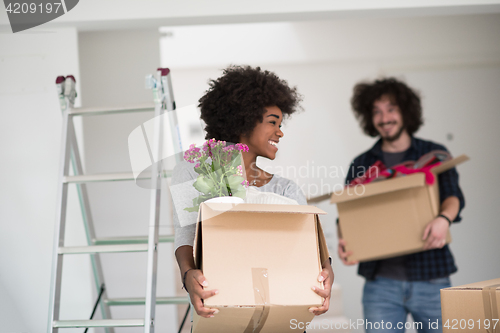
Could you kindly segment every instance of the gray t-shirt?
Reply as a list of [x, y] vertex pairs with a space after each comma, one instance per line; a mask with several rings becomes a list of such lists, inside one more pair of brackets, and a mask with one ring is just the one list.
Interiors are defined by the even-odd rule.
[[[177, 165], [174, 169], [170, 188], [174, 205], [174, 214], [173, 214], [175, 234], [175, 250], [179, 247], [185, 245], [193, 246], [195, 236], [197, 212], [187, 213], [184, 208], [192, 206], [192, 199], [196, 197], [198, 193], [192, 185], [198, 176], [194, 169], [194, 164], [184, 161]], [[301, 189], [295, 182], [274, 174], [270, 181], [261, 187], [253, 187], [262, 192], [272, 192], [295, 200], [301, 205], [307, 205], [306, 199]]]

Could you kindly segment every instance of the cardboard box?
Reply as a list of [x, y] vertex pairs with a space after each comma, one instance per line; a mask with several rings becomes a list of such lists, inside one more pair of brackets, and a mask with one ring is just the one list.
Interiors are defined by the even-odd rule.
[[315, 316], [307, 310], [312, 306], [320, 306], [324, 300], [311, 290], [312, 286], [322, 287], [317, 278], [321, 270], [321, 262], [328, 259], [328, 252], [318, 215], [326, 213], [316, 207], [293, 205], [228, 204], [204, 203], [200, 207], [195, 243], [195, 260], [197, 265], [203, 272], [209, 283], [209, 289], [219, 289], [218, 294], [205, 300], [205, 306], [219, 309], [219, 313], [212, 318], [203, 318], [194, 313], [193, 324], [193, 332], [197, 333], [218, 332], [259, 332], [264, 333], [297, 332], [291, 328], [290, 321], [310, 322]]
[[500, 332], [500, 278], [496, 279], [449, 288], [441, 289], [441, 304], [442, 310], [443, 332], [455, 332], [460, 331], [498, 333]]
[[[347, 243], [346, 250], [354, 252], [348, 260], [365, 261], [387, 258], [422, 251], [425, 243], [422, 238], [426, 225], [439, 214], [439, 192], [437, 178], [433, 186], [426, 185], [424, 173], [416, 173], [411, 175], [345, 188], [342, 192], [332, 193], [331, 198], [331, 203], [337, 203], [339, 218], [339, 229], [341, 236]], [[462, 155], [431, 169], [436, 177], [440, 173], [468, 160], [468, 156]], [[448, 233], [447, 243], [451, 242], [451, 238]]]

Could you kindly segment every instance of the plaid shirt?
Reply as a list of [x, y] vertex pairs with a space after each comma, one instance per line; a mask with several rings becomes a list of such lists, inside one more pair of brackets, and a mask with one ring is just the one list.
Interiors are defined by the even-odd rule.
[[[447, 244], [443, 248], [430, 250], [413, 254], [405, 255], [405, 269], [406, 275], [409, 281], [413, 281], [428, 280], [448, 276], [457, 271], [452, 255]], [[464, 197], [458, 183], [458, 174], [455, 167], [438, 175], [440, 202], [451, 196], [457, 197], [460, 202], [460, 208], [456, 218], [453, 222], [457, 222], [461, 221], [460, 213], [465, 204]], [[380, 139], [371, 149], [354, 159], [349, 169], [346, 180], [347, 185], [355, 178], [360, 175], [378, 160], [383, 161], [383, 156], [381, 148], [382, 141]], [[431, 142], [412, 137], [411, 147], [406, 151], [403, 161], [416, 161], [423, 155], [434, 150], [447, 150], [444, 146]], [[360, 262], [358, 273], [369, 280], [374, 279], [376, 275], [379, 261]]]

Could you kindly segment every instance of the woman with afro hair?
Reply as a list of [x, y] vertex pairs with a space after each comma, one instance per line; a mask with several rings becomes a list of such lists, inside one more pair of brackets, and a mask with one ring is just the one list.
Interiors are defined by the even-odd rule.
[[[284, 81], [271, 72], [247, 66], [230, 66], [224, 70], [222, 76], [209, 82], [210, 87], [200, 100], [201, 118], [206, 124], [206, 139], [214, 139], [234, 143], [244, 143], [250, 148], [242, 154], [247, 179], [250, 185], [262, 192], [272, 192], [295, 200], [302, 205], [307, 205], [304, 195], [298, 186], [292, 181], [277, 175], [272, 175], [257, 167], [256, 162], [258, 156], [275, 160], [279, 142], [284, 135], [281, 129], [283, 118], [290, 116], [299, 109], [300, 95]], [[213, 317], [218, 310], [204, 307], [203, 300], [217, 294], [218, 290], [207, 290], [208, 283], [203, 274], [195, 265], [193, 255], [193, 248], [196, 220], [182, 221], [182, 228], [179, 219], [184, 219], [186, 215], [180, 216], [182, 209], [175, 209], [174, 214], [175, 236], [175, 253], [184, 286], [189, 295], [195, 311], [202, 317]], [[309, 310], [316, 315], [324, 314], [328, 309], [334, 275], [328, 259], [323, 265], [323, 269], [318, 279], [324, 284], [324, 289], [315, 288], [314, 292], [325, 299], [324, 304]], [[181, 162], [174, 170], [171, 186], [193, 181], [198, 176], [191, 163]], [[186, 208], [191, 204], [192, 197], [185, 195]], [[182, 194], [175, 193], [176, 208]]]

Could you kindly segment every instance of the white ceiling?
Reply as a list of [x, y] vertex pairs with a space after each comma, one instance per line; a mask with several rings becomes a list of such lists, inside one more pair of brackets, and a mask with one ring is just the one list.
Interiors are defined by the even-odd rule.
[[[316, 0], [301, 1], [267, 0], [240, 1], [232, 0], [194, 0], [188, 1], [174, 0], [81, 0], [74, 9], [53, 21], [35, 29], [43, 30], [52, 27], [77, 27], [79, 31], [155, 28], [162, 26], [237, 23], [322, 20], [369, 17], [396, 17], [500, 13], [500, 0], [352, 0], [348, 1]], [[5, 8], [1, 5], [0, 12], [0, 32], [11, 32]]]

